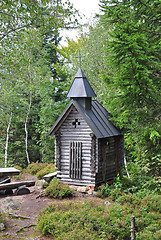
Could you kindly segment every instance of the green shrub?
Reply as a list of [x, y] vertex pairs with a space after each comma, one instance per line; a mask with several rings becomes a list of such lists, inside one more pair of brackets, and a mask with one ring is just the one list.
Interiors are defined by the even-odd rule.
[[120, 189], [118, 189], [116, 188], [115, 190], [114, 186], [110, 186], [107, 184], [105, 185], [103, 185], [98, 188], [97, 193], [97, 197], [103, 198], [108, 197], [114, 201], [118, 199], [117, 198], [121, 196], [122, 194], [123, 196], [123, 194]]
[[49, 185], [49, 183], [45, 181], [45, 182], [42, 183], [42, 188], [44, 189], [48, 187]]
[[154, 194], [150, 194], [146, 196], [143, 197], [143, 196], [137, 194], [133, 194], [129, 193], [130, 194], [125, 194], [118, 198], [118, 202], [122, 204], [127, 203], [125, 204], [133, 205], [133, 207], [143, 206], [143, 208], [147, 210], [149, 212], [157, 212], [161, 213], [161, 196], [159, 195]]
[[115, 201], [121, 196], [125, 194], [120, 190], [116, 189], [112, 189], [112, 192], [111, 190], [109, 198], [114, 201]]
[[25, 169], [24, 169], [18, 165], [16, 165], [13, 167], [21, 171], [19, 175], [16, 175], [12, 177], [16, 180], [23, 179], [25, 178], [24, 171], [25, 173]]
[[124, 177], [120, 179], [119, 175], [113, 182], [112, 185], [108, 185], [107, 183], [99, 187], [97, 191], [97, 196], [100, 197], [105, 197], [109, 196], [112, 200], [118, 200], [116, 199], [124, 193], [136, 192], [137, 188], [138, 187], [134, 186], [132, 180], [128, 178], [124, 176]]
[[146, 207], [147, 211], [157, 212], [161, 213], [161, 196], [159, 195], [151, 194], [149, 195], [148, 195], [142, 199], [142, 205], [143, 203]]
[[112, 187], [107, 184], [102, 184], [104, 185], [99, 186], [97, 190], [97, 197], [98, 197], [102, 198], [107, 197], [111, 194], [112, 188]]
[[32, 163], [29, 165], [28, 166], [26, 170], [29, 174], [34, 175], [36, 175], [40, 170], [44, 169], [47, 165], [47, 163]]
[[[93, 201], [88, 202], [86, 201], [82, 203], [76, 202], [68, 202], [60, 203], [59, 205], [55, 204], [51, 204], [40, 213], [38, 220], [38, 227], [44, 235], [53, 235], [54, 239], [63, 240], [71, 240], [77, 239], [81, 240], [88, 239], [86, 240], [105, 239], [109, 239], [114, 240], [119, 239], [130, 240], [130, 229], [127, 223], [123, 222], [117, 223], [111, 219], [108, 208], [106, 208], [104, 204], [99, 204]], [[114, 208], [113, 213], [117, 213], [117, 217], [122, 215], [116, 211], [116, 208]]]
[[45, 176], [47, 174], [51, 173], [56, 171], [55, 166], [55, 165], [51, 163], [45, 166], [39, 171], [36, 173], [36, 177], [39, 179], [42, 179], [44, 175]]
[[125, 194], [118, 198], [118, 203], [112, 203], [108, 206], [95, 200], [87, 202], [59, 202], [59, 204], [54, 203], [45, 208], [40, 214], [38, 220], [38, 227], [44, 235], [52, 235], [56, 239], [61, 240], [88, 239], [97, 240], [101, 239], [118, 240], [130, 240], [130, 224], [131, 226], [130, 218], [133, 214], [135, 216], [136, 228], [136, 239], [143, 240], [159, 240], [161, 236], [160, 223], [161, 216], [160, 212], [160, 208], [154, 207], [160, 205], [160, 196], [156, 195], [147, 196], [141, 199], [135, 194]]
[[69, 187], [68, 185], [61, 183], [56, 179], [58, 178], [53, 178], [50, 183], [48, 187], [45, 190], [46, 195], [53, 198], [62, 199], [68, 197], [72, 195], [72, 191]]
[[23, 171], [22, 167], [18, 166], [20, 165], [16, 165], [13, 167], [21, 171], [22, 172]]

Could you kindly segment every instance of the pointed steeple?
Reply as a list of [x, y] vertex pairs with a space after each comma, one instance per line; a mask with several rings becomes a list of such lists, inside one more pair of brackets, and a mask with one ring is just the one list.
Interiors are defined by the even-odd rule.
[[96, 95], [89, 83], [81, 68], [79, 68], [79, 69], [70, 88], [68, 92], [67, 97], [74, 98], [89, 98], [96, 97]]

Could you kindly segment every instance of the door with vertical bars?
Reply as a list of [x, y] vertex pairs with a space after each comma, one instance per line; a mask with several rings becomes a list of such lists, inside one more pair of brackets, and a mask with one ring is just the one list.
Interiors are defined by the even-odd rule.
[[74, 142], [70, 142], [70, 168], [69, 175], [70, 173], [70, 178], [75, 179], [81, 179], [82, 175], [82, 142], [72, 141]]

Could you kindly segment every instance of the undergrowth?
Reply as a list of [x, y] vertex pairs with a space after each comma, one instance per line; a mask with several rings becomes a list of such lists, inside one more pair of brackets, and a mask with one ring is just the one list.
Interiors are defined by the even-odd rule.
[[[150, 189], [152, 188], [146, 187], [145, 188], [145, 183], [139, 184], [135, 181], [135, 178], [130, 178], [130, 179], [125, 176], [124, 176], [120, 179], [119, 175], [112, 183], [110, 186], [108, 183], [107, 183], [100, 186], [97, 190], [97, 196], [101, 198], [108, 197], [115, 201], [118, 197], [123, 195], [124, 193], [128, 194], [130, 193], [134, 193], [138, 194], [143, 197], [144, 197], [152, 193], [155, 195], [160, 194], [160, 188], [155, 186], [153, 190]], [[158, 186], [160, 186], [159, 183]]]
[[115, 240], [130, 240], [130, 216], [134, 215], [136, 220], [136, 240], [160, 240], [161, 234], [160, 223], [161, 215], [160, 208], [155, 208], [155, 205], [161, 205], [160, 199], [157, 195], [154, 197], [152, 202], [150, 201], [151, 197], [147, 198], [146, 197], [140, 200], [139, 196], [132, 194], [128, 195], [126, 194], [119, 198], [117, 203], [110, 203], [110, 207], [103, 203], [99, 205], [97, 201], [74, 202], [62, 202], [58, 204], [54, 203], [45, 208], [40, 214], [38, 218], [38, 227], [41, 231], [43, 235], [52, 235], [53, 239], [64, 240], [72, 240], [77, 239], [81, 240], [85, 239], [90, 240], [104, 239]]
[[55, 166], [53, 163], [48, 164], [46, 163], [32, 163], [27, 167], [26, 171], [30, 174], [33, 175], [37, 175], [35, 176], [39, 179], [42, 179], [44, 175], [48, 174], [49, 173], [55, 172], [56, 171]]
[[65, 197], [70, 197], [72, 195], [72, 191], [69, 187], [68, 185], [58, 182], [60, 181], [56, 179], [58, 178], [53, 178], [50, 183], [48, 187], [45, 190], [46, 195], [49, 197], [60, 199], [67, 198]]
[[56, 171], [55, 166], [53, 163], [51, 163], [47, 165], [46, 166], [36, 173], [36, 177], [39, 179], [42, 179], [44, 175], [45, 176], [47, 174], [52, 173]]
[[28, 166], [26, 170], [29, 174], [34, 175], [35, 175], [41, 170], [45, 168], [48, 164], [46, 163], [32, 163], [29, 165]]
[[25, 169], [21, 169], [23, 168], [17, 165], [13, 167], [15, 167], [15, 168], [21, 171], [19, 175], [17, 175], [13, 176], [13, 179], [17, 180], [25, 178], [25, 175], [24, 174], [26, 170]]

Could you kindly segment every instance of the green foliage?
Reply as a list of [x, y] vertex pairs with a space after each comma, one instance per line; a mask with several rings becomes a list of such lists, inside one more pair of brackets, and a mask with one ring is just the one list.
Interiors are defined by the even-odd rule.
[[[149, 163], [150, 162], [144, 162], [146, 161], [140, 162], [138, 164], [137, 160], [136, 162], [129, 161], [128, 166], [130, 176], [130, 180], [133, 184], [137, 191], [144, 191], [144, 190], [158, 193], [161, 193], [161, 184], [160, 171], [159, 164], [160, 166], [160, 161], [159, 157], [157, 162], [156, 157], [154, 163], [153, 161]], [[156, 169], [153, 167], [156, 166]], [[156, 170], [156, 174], [155, 172]]]
[[42, 186], [43, 189], [47, 188], [49, 185], [49, 183], [45, 181], [46, 182], [43, 182], [41, 186]]
[[[117, 238], [119, 234], [119, 227], [121, 230], [121, 226], [117, 227], [116, 223], [112, 228], [111, 224], [115, 222], [111, 220], [110, 221], [110, 217], [109, 213], [105, 207], [105, 205], [99, 205], [93, 201], [89, 202], [77, 203], [60, 203], [58, 206], [55, 204], [50, 205], [41, 212], [38, 221], [38, 227], [44, 235], [52, 235], [56, 239], [87, 239], [106, 239], [108, 236], [108, 239], [123, 239], [122, 237]], [[123, 234], [125, 239], [130, 239], [127, 232], [129, 232], [124, 225], [124, 232]], [[117, 217], [121, 215], [119, 208], [117, 206]], [[111, 209], [115, 214], [116, 216], [116, 212]]]
[[[160, 11], [161, 5], [160, 1], [146, 0], [140, 1], [134, 0], [130, 1], [108, 0], [102, 0], [101, 5], [103, 12], [101, 17], [101, 21], [106, 29], [108, 29], [109, 38], [107, 40], [106, 45], [106, 49], [109, 54], [106, 60], [107, 65], [113, 67], [113, 74], [110, 75], [110, 82], [104, 75], [104, 81], [106, 81], [109, 88], [107, 102], [108, 108], [113, 117], [115, 124], [121, 128], [125, 134], [125, 152], [127, 157], [133, 161], [137, 162], [140, 167], [144, 167], [148, 165], [148, 175], [156, 178], [155, 181], [158, 181], [158, 176], [160, 176], [158, 161], [158, 155], [160, 154], [161, 132], [160, 111], [161, 101], [160, 90], [161, 84], [160, 80], [161, 74], [160, 68], [161, 60], [160, 35], [161, 28], [159, 24], [159, 19], [161, 19], [161, 15]], [[157, 171], [154, 170], [156, 166]], [[149, 164], [153, 162], [153, 165]]]
[[[125, 194], [118, 199], [118, 203], [111, 204], [107, 207], [104, 203], [98, 203], [97, 201], [73, 202], [64, 202], [51, 204], [44, 209], [40, 214], [38, 220], [38, 227], [44, 235], [52, 235], [56, 239], [62, 240], [69, 239], [69, 240], [76, 239], [91, 239], [95, 240], [99, 239], [124, 240], [130, 240], [130, 216], [134, 215], [136, 220], [136, 239], [140, 239], [144, 240], [149, 239], [154, 239], [159, 240], [161, 232], [160, 229], [160, 218], [161, 216], [159, 208], [155, 207], [160, 204], [160, 198], [156, 195], [152, 195], [146, 198], [146, 197], [142, 199], [134, 194], [125, 195]], [[151, 203], [150, 198], [152, 197], [153, 201]]]
[[14, 180], [24, 179], [25, 178], [25, 174], [24, 174], [26, 171], [26, 169], [21, 169], [23, 168], [18, 165], [15, 165], [14, 167], [19, 170], [21, 171], [19, 175], [17, 175], [13, 176]]
[[26, 169], [27, 172], [32, 175], [36, 175], [39, 171], [45, 168], [48, 164], [46, 163], [32, 163], [29, 165], [28, 166]]
[[[24, 0], [2, 1], [0, 8], [1, 15], [0, 36], [0, 45], [1, 67], [0, 80], [1, 84], [0, 91], [1, 116], [0, 123], [0, 163], [3, 167], [4, 152], [7, 137], [6, 136], [7, 129], [9, 125], [10, 116], [12, 115], [12, 119], [8, 133], [8, 145], [7, 154], [8, 166], [18, 164], [25, 169], [29, 161], [26, 161], [26, 156], [29, 156], [30, 162], [51, 162], [54, 158], [54, 142], [45, 136], [59, 115], [65, 105], [64, 97], [66, 93], [65, 90], [65, 83], [68, 74], [63, 70], [57, 72], [57, 67], [54, 66], [64, 63], [59, 58], [56, 48], [60, 41], [60, 29], [77, 25], [76, 16], [77, 12], [68, 0], [64, 2], [60, 0], [50, 2], [47, 0], [30, 2]], [[24, 138], [27, 144], [25, 145]]]
[[82, 55], [84, 56], [81, 63], [81, 67], [92, 87], [97, 95], [97, 100], [104, 103], [108, 97], [108, 93], [109, 89], [104, 80], [101, 76], [106, 76], [107, 79], [111, 73], [106, 63], [106, 58], [108, 57], [108, 53], [105, 47], [108, 37], [108, 30], [104, 28], [104, 26], [99, 22], [97, 18], [92, 20], [92, 25], [88, 25], [89, 29], [86, 33], [82, 29], [80, 37], [76, 41], [68, 39], [68, 47], [61, 47], [60, 52], [67, 60], [67, 61], [72, 63], [73, 66], [71, 70], [72, 77], [69, 80], [71, 84], [79, 67], [79, 62], [77, 57], [80, 49]]
[[135, 193], [142, 198], [143, 197], [147, 196], [152, 193], [155, 194], [155, 193], [159, 194], [161, 193], [160, 189], [161, 184], [160, 180], [160, 176], [158, 179], [150, 177], [150, 176], [146, 174], [145, 169], [141, 168], [137, 163], [131, 163], [131, 165], [129, 165], [130, 173], [130, 178], [123, 176], [120, 180], [120, 177], [118, 177], [113, 181], [111, 185], [107, 184], [107, 183], [100, 186], [97, 191], [97, 196], [101, 198], [108, 197], [115, 201], [116, 200], [125, 193], [127, 194], [131, 193]]
[[102, 198], [107, 197], [109, 196], [112, 200], [116, 200], [118, 197], [123, 195], [123, 193], [128, 193], [132, 192], [132, 193], [137, 191], [137, 188], [135, 184], [134, 186], [133, 180], [130, 179], [124, 176], [120, 179], [119, 175], [112, 183], [110, 186], [108, 183], [107, 183], [100, 186], [97, 191], [97, 196]]
[[23, 170], [21, 166], [17, 165], [16, 165], [13, 167], [21, 171], [22, 173]]
[[[7, 37], [11, 37], [22, 29], [29, 28], [36, 28], [41, 30], [44, 34], [44, 35], [48, 32], [53, 28], [56, 34], [59, 28], [69, 27], [73, 27], [77, 23], [77, 19], [75, 17], [71, 19], [71, 16], [77, 14], [77, 12], [72, 5], [68, 0], [63, 3], [61, 0], [49, 2], [48, 0], [44, 0], [40, 2], [36, 0], [34, 2], [26, 0], [16, 0], [14, 1], [10, 0], [6, 1], [2, 0], [1, 9], [0, 7], [1, 13], [1, 22], [3, 23], [0, 27], [1, 34], [0, 35], [0, 41], [3, 41]], [[55, 11], [57, 14], [51, 14]], [[59, 19], [57, 15], [59, 13]]]
[[108, 197], [110, 195], [112, 188], [113, 187], [109, 186], [109, 184], [104, 184], [100, 186], [99, 186], [97, 190], [97, 196], [102, 198], [103, 197]]
[[45, 190], [46, 195], [53, 198], [62, 199], [68, 197], [70, 197], [72, 195], [72, 191], [69, 187], [68, 185], [58, 182], [60, 181], [56, 179], [58, 178], [53, 178], [50, 183], [48, 187]]
[[49, 173], [55, 172], [56, 171], [55, 166], [53, 163], [51, 163], [46, 165], [42, 168], [41, 169], [41, 170], [36, 173], [36, 177], [39, 179], [40, 179], [44, 178], [42, 177]]

